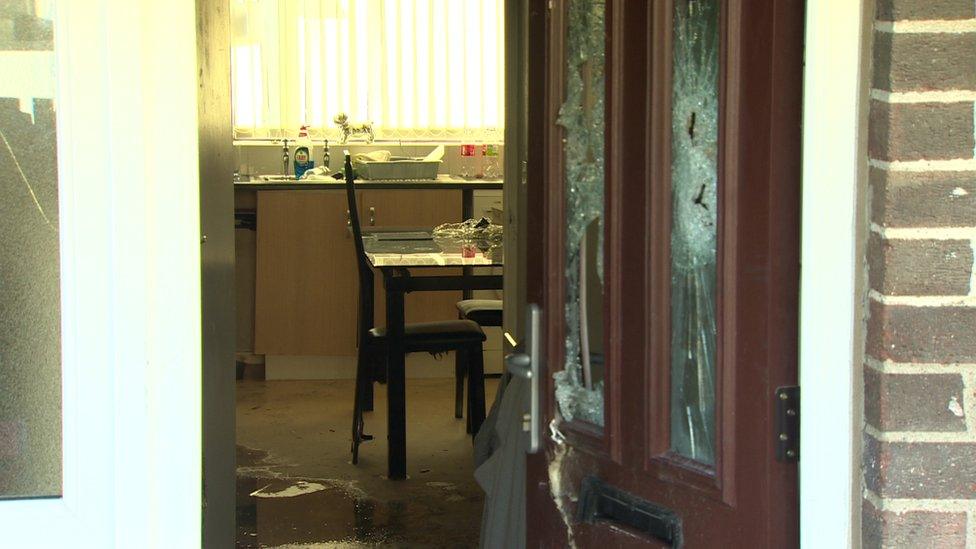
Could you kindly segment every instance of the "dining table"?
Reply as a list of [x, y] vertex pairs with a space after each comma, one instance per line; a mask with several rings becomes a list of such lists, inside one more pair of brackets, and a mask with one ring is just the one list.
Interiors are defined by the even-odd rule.
[[[491, 243], [486, 239], [441, 238], [433, 228], [375, 230], [362, 236], [365, 253], [371, 265], [382, 273], [386, 305], [387, 347], [388, 467], [388, 479], [406, 479], [405, 347], [404, 342], [405, 312], [404, 301], [405, 295], [412, 292], [461, 290], [467, 293], [476, 290], [502, 290], [503, 278], [499, 270], [503, 265], [503, 252], [500, 241], [500, 233], [495, 233]], [[482, 389], [479, 394], [471, 394], [470, 421], [474, 433], [485, 419], [485, 396]], [[422, 269], [424, 274], [417, 274], [416, 269]]]

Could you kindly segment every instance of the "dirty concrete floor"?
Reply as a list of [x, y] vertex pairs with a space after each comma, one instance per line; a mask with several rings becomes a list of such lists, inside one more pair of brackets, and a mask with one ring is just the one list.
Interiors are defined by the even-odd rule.
[[[473, 479], [471, 438], [465, 433], [465, 421], [453, 418], [454, 379], [407, 379], [407, 481], [386, 481], [386, 441], [385, 386], [377, 385], [375, 411], [366, 414], [366, 432], [376, 437], [361, 446], [358, 466], [350, 464], [350, 436], [353, 381], [238, 381], [237, 386], [237, 547], [477, 547], [484, 494]], [[486, 380], [486, 402], [493, 402], [497, 380]]]

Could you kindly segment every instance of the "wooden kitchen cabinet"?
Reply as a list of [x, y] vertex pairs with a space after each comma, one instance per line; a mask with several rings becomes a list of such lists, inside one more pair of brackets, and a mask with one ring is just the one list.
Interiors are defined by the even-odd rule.
[[[364, 190], [359, 201], [362, 210], [361, 221], [364, 227], [431, 227], [448, 222], [457, 222], [461, 220], [461, 191], [453, 190]], [[405, 320], [409, 323], [453, 319], [457, 318], [456, 302], [463, 298], [460, 291], [422, 292], [405, 295]], [[378, 271], [375, 275], [375, 326], [385, 326], [385, 295], [382, 276]], [[418, 276], [452, 272], [442, 269], [412, 269], [411, 273]]]
[[[358, 282], [351, 234], [347, 227], [347, 203], [344, 189], [330, 190], [274, 190], [257, 192], [257, 224], [255, 314], [255, 353], [268, 355], [353, 357], [356, 353], [356, 317], [358, 302]], [[459, 221], [461, 216], [461, 190], [366, 190], [356, 193], [363, 227], [427, 227], [450, 221]], [[460, 292], [421, 292], [406, 297], [406, 320], [411, 322], [457, 318], [455, 303], [461, 296]], [[385, 306], [381, 275], [376, 275], [376, 324], [384, 325]]]
[[257, 354], [282, 355], [354, 356], [356, 351], [356, 334], [355, 313], [358, 301], [358, 279], [354, 262], [354, 247], [347, 226], [347, 202], [344, 190], [261, 191], [257, 192], [257, 228], [255, 318], [255, 350]]

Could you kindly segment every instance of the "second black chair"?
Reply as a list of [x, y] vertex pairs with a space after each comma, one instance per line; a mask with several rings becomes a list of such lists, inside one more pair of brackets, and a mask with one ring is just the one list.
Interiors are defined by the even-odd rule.
[[[357, 207], [353, 174], [350, 160], [347, 155], [345, 166], [346, 187], [350, 224], [352, 230], [359, 276], [358, 351], [352, 428], [352, 462], [358, 463], [359, 444], [373, 437], [364, 433], [363, 411], [372, 408], [372, 389], [374, 380], [385, 380], [387, 376], [386, 363], [388, 338], [385, 328], [374, 328], [374, 273], [365, 252]], [[404, 346], [407, 353], [424, 352], [435, 354], [453, 351], [457, 354], [457, 364], [463, 364], [469, 373], [468, 408], [479, 406], [484, 410], [483, 358], [482, 351], [485, 336], [478, 323], [468, 320], [444, 320], [446, 321], [406, 324], [404, 332]], [[471, 430], [476, 433], [480, 425], [474, 425]]]
[[[466, 299], [458, 302], [456, 306], [462, 319], [476, 322], [480, 327], [503, 327], [503, 301], [490, 299]], [[462, 414], [464, 399], [464, 381], [468, 375], [468, 371], [464, 362], [457, 361], [455, 365], [455, 418], [463, 418]], [[469, 433], [471, 428], [469, 422], [468, 427]]]

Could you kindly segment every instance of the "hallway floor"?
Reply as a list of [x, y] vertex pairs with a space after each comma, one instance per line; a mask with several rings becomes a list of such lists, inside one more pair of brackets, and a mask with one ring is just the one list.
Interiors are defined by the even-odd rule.
[[[477, 547], [484, 494], [473, 479], [471, 438], [465, 433], [465, 422], [453, 417], [453, 379], [407, 379], [407, 453], [408, 481], [386, 481], [386, 415], [385, 386], [377, 385], [375, 411], [366, 415], [366, 432], [376, 437], [360, 446], [360, 464], [351, 465], [350, 438], [353, 380], [319, 381], [238, 381], [237, 386], [237, 544], [239, 548], [274, 547]], [[492, 403], [498, 380], [487, 379], [485, 400]]]

